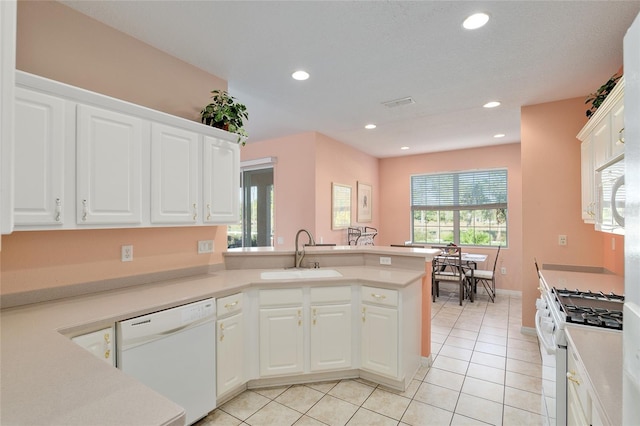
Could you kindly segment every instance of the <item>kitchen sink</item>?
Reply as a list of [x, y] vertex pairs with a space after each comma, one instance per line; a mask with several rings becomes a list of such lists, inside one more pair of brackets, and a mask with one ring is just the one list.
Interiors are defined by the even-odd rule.
[[261, 272], [261, 279], [269, 280], [282, 279], [297, 279], [320, 278], [342, 277], [341, 273], [333, 269], [286, 269], [284, 270]]

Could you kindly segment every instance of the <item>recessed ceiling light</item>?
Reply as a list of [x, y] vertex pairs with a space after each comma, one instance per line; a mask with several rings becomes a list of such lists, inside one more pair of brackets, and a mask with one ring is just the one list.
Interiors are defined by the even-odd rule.
[[506, 136], [506, 135], [502, 133], [497, 133], [499, 134], [495, 134], [494, 137], [495, 138], [502, 138]]
[[485, 13], [475, 13], [465, 19], [463, 23], [463, 27], [470, 30], [477, 29], [483, 26], [487, 23], [489, 19], [489, 15]]
[[410, 148], [408, 146], [404, 146], [399, 149], [403, 150], [407, 150]]
[[365, 129], [372, 130], [370, 129], [375, 129], [377, 126], [374, 124], [367, 124], [366, 126], [365, 124]]
[[500, 105], [501, 105], [501, 103], [497, 101], [492, 101], [483, 105], [484, 108], [494, 108]]
[[310, 76], [308, 72], [301, 70], [297, 70], [299, 71], [295, 71], [292, 75], [292, 79], [293, 78], [300, 81], [307, 80]]

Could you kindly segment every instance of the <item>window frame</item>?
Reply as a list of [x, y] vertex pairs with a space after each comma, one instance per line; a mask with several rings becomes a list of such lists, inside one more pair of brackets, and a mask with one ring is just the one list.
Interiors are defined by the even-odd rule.
[[[410, 175], [410, 229], [411, 241], [417, 244], [443, 244], [442, 238], [438, 241], [429, 241], [428, 231], [424, 237], [424, 241], [419, 241], [415, 238], [416, 232], [416, 226], [415, 212], [434, 212], [440, 216], [448, 213], [453, 216], [452, 223], [453, 242], [458, 245], [473, 247], [508, 247], [509, 226], [508, 213], [508, 168], [491, 168], [414, 174]], [[493, 211], [497, 215], [501, 215], [502, 219], [494, 219], [498, 225], [498, 239], [491, 238], [488, 244], [461, 244], [461, 232], [468, 227], [462, 226], [461, 211]], [[486, 190], [479, 193], [475, 190], [481, 182]], [[499, 236], [500, 232], [504, 232], [504, 242]], [[435, 192], [427, 189], [437, 187]], [[484, 201], [478, 203], [478, 197]], [[464, 187], [468, 190], [463, 193]], [[466, 196], [466, 201], [461, 199]]]

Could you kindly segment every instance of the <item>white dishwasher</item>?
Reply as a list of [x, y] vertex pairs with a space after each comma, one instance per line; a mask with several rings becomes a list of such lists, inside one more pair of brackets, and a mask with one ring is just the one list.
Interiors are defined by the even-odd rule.
[[214, 299], [208, 299], [118, 322], [116, 331], [117, 339], [117, 366], [123, 371], [184, 408], [186, 412], [186, 424], [189, 425], [205, 416], [216, 407], [215, 346], [215, 315], [216, 311]]

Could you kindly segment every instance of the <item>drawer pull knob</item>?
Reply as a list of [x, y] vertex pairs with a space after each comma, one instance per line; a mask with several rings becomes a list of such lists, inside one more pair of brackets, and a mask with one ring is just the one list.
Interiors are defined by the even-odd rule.
[[239, 303], [236, 299], [236, 301], [223, 305], [226, 307], [224, 308], [230, 309], [236, 306]]
[[301, 310], [299, 310], [297, 311], [298, 325], [301, 326], [302, 324], [302, 314]]
[[384, 295], [373, 293], [372, 293], [371, 296], [376, 299], [381, 299], [383, 300], [387, 297]]
[[364, 323], [366, 320], [366, 307], [363, 307], [362, 310], [362, 322]]
[[566, 376], [568, 380], [572, 381], [573, 382], [577, 385], [580, 385], [580, 381], [576, 378], [573, 376], [575, 376], [575, 372], [571, 371], [569, 372], [567, 372]]
[[224, 337], [224, 323], [220, 323], [220, 341], [223, 341]]

